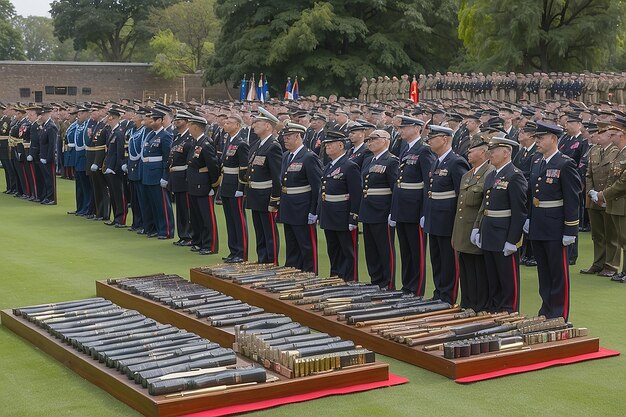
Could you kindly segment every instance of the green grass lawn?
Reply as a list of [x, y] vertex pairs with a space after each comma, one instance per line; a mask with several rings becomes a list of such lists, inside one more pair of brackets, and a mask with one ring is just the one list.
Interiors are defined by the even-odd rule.
[[[188, 278], [190, 268], [218, 262], [227, 254], [226, 237], [221, 206], [217, 208], [221, 239], [220, 256], [200, 256], [184, 248], [174, 247], [171, 241], [159, 241], [65, 214], [74, 208], [74, 182], [58, 180], [60, 205], [43, 206], [0, 194], [0, 309], [91, 297], [95, 295], [95, 280], [160, 272], [175, 273]], [[390, 358], [378, 356], [379, 360], [389, 363], [391, 372], [410, 379], [410, 383], [396, 387], [343, 396], [338, 396], [257, 412], [254, 416], [448, 416], [623, 416], [626, 412], [626, 363], [622, 357], [594, 361], [492, 380], [470, 385], [460, 385], [444, 377]], [[0, 416], [90, 416], [134, 416], [138, 413], [81, 378], [32, 345], [0, 326]], [[592, 252], [590, 235], [584, 232], [581, 236], [579, 264], [571, 269], [571, 322], [580, 327], [589, 327], [591, 335], [601, 338], [601, 346], [621, 351], [626, 349], [624, 297], [626, 286], [600, 277], [580, 275], [578, 270], [591, 264]], [[535, 269], [522, 266], [521, 312], [536, 315], [540, 302]], [[328, 272], [327, 256], [320, 256], [320, 272]], [[360, 268], [361, 280], [366, 279], [365, 262], [361, 256]], [[324, 233], [319, 233], [320, 252], [325, 253]], [[5, 189], [3, 171], [0, 175], [0, 191]], [[427, 282], [427, 295], [432, 293], [432, 281]], [[250, 224], [250, 241], [254, 241]]]

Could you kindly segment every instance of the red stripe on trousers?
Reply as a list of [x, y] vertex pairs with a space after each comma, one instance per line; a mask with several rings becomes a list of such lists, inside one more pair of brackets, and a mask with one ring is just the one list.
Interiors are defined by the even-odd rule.
[[351, 231], [351, 235], [353, 244], [354, 255], [353, 260], [353, 280], [355, 283], [358, 279], [358, 265], [357, 258], [358, 252], [357, 245], [358, 233], [358, 229], [355, 229]]
[[31, 162], [29, 166], [30, 168], [31, 174], [33, 181], [33, 183], [35, 190], [34, 189], [35, 194], [35, 198], [39, 198], [39, 193], [38, 193], [36, 177], [34, 170], [34, 164]]
[[518, 283], [516, 266], [515, 257], [514, 255], [511, 255], [512, 266], [513, 274], [514, 296], [513, 305], [513, 309], [514, 311], [518, 311], [518, 307], [519, 299], [518, 301], [519, 294]]
[[309, 225], [309, 229], [310, 233], [312, 247], [313, 251], [314, 272], [317, 276], [318, 272], [318, 264], [317, 245], [317, 241], [315, 233], [315, 225], [313, 224]]
[[567, 320], [569, 311], [569, 282], [568, 265], [567, 246], [563, 246], [563, 273], [565, 282], [564, 283], [564, 289], [563, 318]]
[[162, 187], [161, 192], [162, 190], [162, 195], [164, 211], [165, 218], [166, 222], [166, 226], [167, 230], [166, 235], [168, 238], [172, 236], [170, 236], [169, 227], [169, 220], [167, 210], [166, 199], [165, 192], [165, 191]]
[[274, 216], [272, 212], [268, 212], [268, 215], [272, 233], [273, 243], [273, 253], [274, 259], [273, 261], [274, 265], [278, 265], [277, 253], [276, 248], [276, 236], [275, 227]]
[[212, 224], [212, 229], [211, 233], [212, 237], [212, 242], [211, 251], [215, 252], [217, 236], [216, 235], [217, 229], [215, 213], [214, 211], [213, 196], [209, 196], [208, 199], [209, 206]]
[[243, 197], [237, 197], [237, 203], [242, 230], [244, 257], [243, 255], [244, 260], [248, 260], [248, 250], [247, 233], [247, 229], [243, 209]]
[[420, 277], [416, 293], [419, 296], [424, 294], [419, 294], [423, 285], [425, 277], [425, 251], [423, 235], [423, 230], [418, 222], [419, 249], [420, 251], [420, 263], [419, 267], [420, 273]]
[[388, 224], [388, 241], [390, 257], [390, 279], [388, 289], [392, 289], [395, 283], [395, 273], [394, 262], [394, 258], [390, 233], [390, 227]]

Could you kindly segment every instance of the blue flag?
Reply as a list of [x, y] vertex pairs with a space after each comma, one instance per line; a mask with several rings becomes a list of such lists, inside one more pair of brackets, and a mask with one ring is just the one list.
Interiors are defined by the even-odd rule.
[[240, 91], [240, 101], [244, 101], [246, 100], [246, 96], [247, 88], [246, 90], [247, 82], [245, 74], [241, 82]]

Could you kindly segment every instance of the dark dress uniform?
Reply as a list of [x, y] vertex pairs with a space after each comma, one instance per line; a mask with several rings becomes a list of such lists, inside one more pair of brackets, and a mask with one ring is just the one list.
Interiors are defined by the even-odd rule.
[[[458, 256], [459, 274], [461, 293], [461, 308], [471, 308], [477, 312], [487, 310], [488, 296], [488, 284], [484, 257], [481, 249], [470, 242], [470, 236], [484, 196], [484, 185], [487, 174], [494, 170], [493, 166], [486, 162], [476, 169], [472, 169], [463, 175], [457, 201], [457, 210], [454, 223], [451, 243]], [[482, 145], [482, 141], [478, 142]]]
[[174, 219], [170, 196], [167, 190], [160, 186], [160, 179], [168, 180], [169, 174], [167, 167], [167, 159], [171, 150], [172, 140], [172, 135], [163, 128], [158, 131], [152, 131], [146, 137], [143, 148], [142, 159], [142, 182], [147, 200], [147, 210], [150, 210], [156, 225], [158, 237], [162, 239], [174, 238]]
[[218, 159], [214, 144], [206, 135], [202, 135], [195, 139], [187, 157], [187, 184], [191, 205], [192, 249], [196, 249], [202, 254], [217, 253], [219, 249], [218, 228], [215, 215], [214, 198], [212, 191], [216, 190], [220, 182], [220, 171]]
[[569, 280], [569, 270], [567, 249], [562, 242], [563, 236], [578, 236], [578, 209], [581, 184], [574, 160], [557, 151], [546, 164], [544, 158], [538, 158], [533, 164], [531, 171], [532, 206], [529, 215], [529, 235], [537, 263], [539, 282], [539, 290], [542, 300], [542, 305], [538, 313], [549, 318], [563, 317], [567, 320], [569, 313], [570, 287]]
[[9, 136], [11, 120], [9, 116], [3, 116], [0, 120], [0, 162], [4, 169], [6, 184], [6, 194], [14, 194], [17, 190], [17, 174], [11, 161], [10, 154]]
[[[106, 155], [103, 168], [111, 201], [113, 213], [113, 221], [107, 224], [112, 224], [118, 227], [124, 227], [126, 223], [127, 211], [127, 203], [124, 191], [124, 187], [122, 166], [124, 162], [124, 149], [125, 141], [123, 128], [118, 124], [112, 128], [108, 126], [102, 131], [107, 135], [106, 144]], [[109, 170], [114, 172], [105, 173]]]
[[[226, 140], [221, 162], [222, 170], [222, 180], [220, 188], [220, 194], [225, 217], [228, 238], [229, 258], [239, 260], [248, 261], [248, 232], [243, 193], [245, 186], [245, 182], [249, 152], [249, 146], [246, 139], [245, 132], [242, 128], [235, 136]], [[237, 193], [241, 193], [240, 197]]]
[[470, 169], [469, 165], [465, 159], [450, 150], [444, 157], [435, 159], [428, 175], [429, 180], [427, 185], [428, 199], [425, 205], [424, 216], [424, 230], [429, 234], [430, 244], [430, 256], [435, 287], [433, 298], [452, 304], [456, 302], [459, 284], [459, 271], [456, 256], [452, 247], [451, 241], [458, 196], [463, 175]]
[[246, 207], [251, 210], [256, 239], [256, 250], [259, 263], [272, 263], [278, 266], [279, 240], [278, 230], [276, 226], [276, 213], [268, 210], [268, 206], [278, 207], [281, 191], [281, 177], [282, 151], [280, 145], [272, 135], [251, 146], [249, 153], [247, 174], [246, 199]]
[[284, 226], [286, 253], [285, 266], [295, 267], [304, 271], [318, 273], [318, 257], [316, 224], [308, 224], [309, 214], [316, 215], [322, 172], [320, 160], [316, 154], [302, 146], [295, 154], [287, 152], [283, 155], [281, 167], [281, 193], [278, 219]]
[[391, 211], [391, 220], [395, 220], [402, 264], [402, 291], [420, 296], [424, 296], [426, 269], [426, 237], [419, 223], [424, 211], [424, 206], [427, 196], [424, 181], [428, 179], [428, 173], [436, 157], [429, 147], [424, 144], [419, 137], [411, 147], [405, 146], [404, 150], [400, 157], [399, 174], [396, 186], [393, 193]]
[[145, 193], [142, 183], [142, 160], [143, 142], [148, 132], [144, 126], [137, 128], [133, 128], [128, 131], [128, 144], [127, 177], [130, 190], [130, 197], [131, 209], [133, 213], [133, 222], [130, 229], [139, 232], [148, 233], [152, 233], [156, 231], [154, 220], [151, 215], [152, 211], [147, 208]]
[[23, 139], [25, 148], [28, 148], [28, 156], [33, 160], [26, 162], [27, 168], [27, 178], [31, 187], [31, 196], [30, 201], [42, 202], [43, 178], [40, 160], [40, 137], [41, 125], [36, 121], [29, 125], [29, 126], [24, 133]]
[[74, 134], [75, 151], [73, 154], [74, 158], [73, 162], [75, 179], [76, 197], [76, 214], [80, 216], [86, 216], [90, 214], [92, 210], [91, 204], [92, 198], [92, 188], [89, 179], [86, 174], [87, 167], [86, 166], [86, 147], [87, 127], [88, 121], [84, 121], [83, 123], [77, 124]]
[[485, 196], [476, 221], [476, 226], [480, 231], [480, 240], [486, 267], [486, 275], [488, 282], [488, 310], [495, 312], [503, 311], [514, 312], [519, 311], [520, 286], [519, 257], [518, 251], [505, 257], [503, 250], [506, 242], [515, 245], [521, 244], [523, 225], [527, 217], [527, 182], [522, 172], [510, 162], [498, 171], [492, 171], [485, 180], [484, 189]]
[[[89, 176], [92, 187], [94, 208], [95, 212], [95, 219], [100, 220], [108, 220], [110, 213], [110, 198], [107, 191], [106, 182], [102, 170], [102, 166], [104, 161], [107, 135], [103, 134], [104, 122], [95, 123], [92, 119], [88, 125], [88, 142], [86, 142], [86, 159], [87, 175]], [[89, 133], [89, 129], [91, 129], [91, 136]]]
[[347, 152], [348, 159], [358, 165], [361, 170], [365, 159], [371, 156], [372, 154], [364, 143], [356, 150], [355, 151], [354, 147], [349, 149]]
[[[358, 281], [358, 229], [358, 216], [362, 190], [360, 168], [344, 154], [335, 162], [331, 162], [324, 168], [321, 180], [321, 190], [318, 208], [320, 228], [324, 230], [327, 246], [327, 251], [330, 262], [330, 276], [338, 276], [347, 281]], [[353, 225], [354, 229], [350, 232], [349, 225]]]
[[26, 164], [27, 151], [23, 140], [25, 129], [21, 126], [27, 123], [30, 124], [26, 116], [12, 125], [10, 129], [10, 137], [13, 141], [14, 145], [11, 152], [12, 160], [17, 176], [18, 194], [17, 192], [16, 197], [27, 197], [31, 195], [31, 188], [27, 179]]
[[186, 129], [183, 133], [176, 133], [168, 159], [167, 167], [169, 172], [169, 177], [168, 190], [173, 193], [176, 210], [176, 227], [179, 239], [178, 244], [191, 241], [191, 234], [190, 203], [187, 186], [187, 158], [193, 145], [193, 139]]
[[396, 185], [398, 177], [399, 159], [386, 150], [377, 157], [372, 155], [365, 160], [361, 172], [363, 184], [363, 190], [359, 213], [359, 221], [363, 223], [363, 234], [365, 246], [365, 253], [368, 272], [372, 283], [382, 288], [395, 289], [395, 281], [396, 256], [395, 249], [395, 228], [389, 226], [388, 219], [391, 208], [392, 193]]
[[[521, 170], [527, 182], [530, 183], [530, 172], [533, 161], [537, 158], [541, 158], [541, 156], [537, 154], [536, 150], [537, 150], [536, 146], [534, 142], [530, 148], [523, 148], [519, 150], [513, 159], [513, 163], [517, 168]], [[527, 234], [524, 232], [524, 237], [520, 251], [520, 262], [522, 265], [526, 264], [533, 267], [536, 263], [532, 250], [532, 246]], [[529, 211], [532, 200], [530, 187], [527, 187], [527, 211]]]
[[43, 180], [41, 198], [43, 203], [51, 204], [56, 202], [56, 180], [55, 155], [57, 144], [59, 137], [59, 132], [57, 127], [53, 121], [49, 118], [41, 127], [39, 135], [40, 147], [40, 155], [39, 164]]

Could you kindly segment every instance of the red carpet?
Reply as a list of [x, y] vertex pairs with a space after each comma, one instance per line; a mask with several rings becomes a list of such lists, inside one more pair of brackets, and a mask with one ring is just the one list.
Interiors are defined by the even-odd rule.
[[550, 367], [571, 364], [590, 360], [610, 357], [620, 355], [620, 352], [609, 350], [601, 347], [598, 352], [580, 355], [562, 359], [557, 359], [530, 365], [509, 368], [507, 369], [455, 379], [455, 382], [463, 384], [477, 382], [504, 376], [544, 369]]
[[275, 399], [240, 405], [225, 407], [186, 415], [185, 417], [214, 417], [256, 411], [281, 405], [306, 401], [333, 395], [340, 395], [386, 387], [403, 384], [409, 381], [406, 379], [390, 373], [388, 381], [383, 381], [357, 385], [341, 388], [324, 389], [306, 394], [289, 396]]

